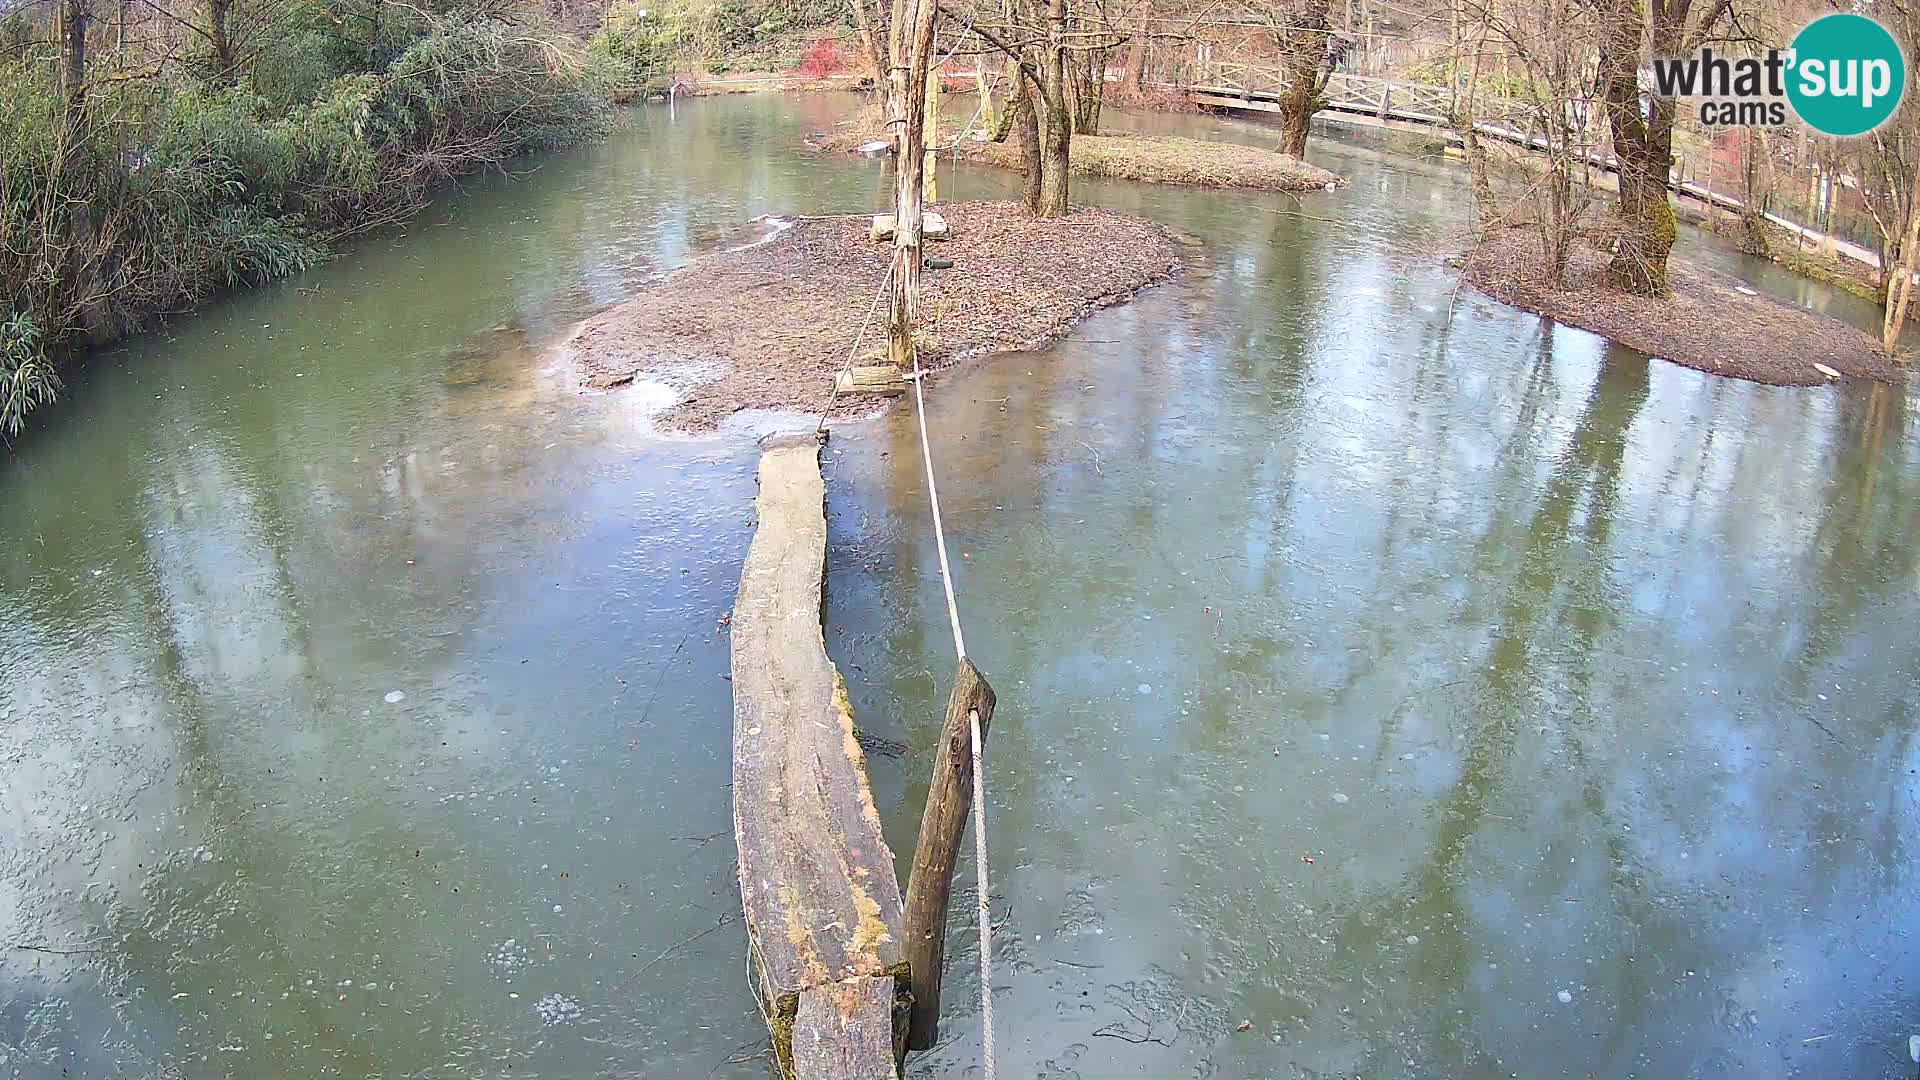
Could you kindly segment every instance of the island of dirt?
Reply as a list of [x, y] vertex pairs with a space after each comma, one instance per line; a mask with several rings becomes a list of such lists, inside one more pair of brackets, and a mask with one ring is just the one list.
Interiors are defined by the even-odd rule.
[[[1072, 139], [1069, 169], [1071, 175], [1210, 188], [1280, 191], [1324, 190], [1344, 182], [1338, 175], [1300, 159], [1276, 151], [1243, 144], [1158, 135], [1115, 133], [1096, 135], [1076, 134]], [[941, 149], [941, 156], [1010, 169], [1022, 169], [1019, 150], [1013, 139], [997, 142], [966, 136]], [[886, 129], [877, 114], [868, 113], [838, 130], [810, 138], [809, 144], [822, 151], [851, 151], [887, 140]], [[969, 127], [967, 117], [942, 119], [942, 130], [954, 131]]]
[[1648, 355], [1712, 374], [1783, 386], [1813, 386], [1831, 381], [1816, 365], [1823, 365], [1844, 376], [1898, 384], [1905, 381], [1905, 370], [1880, 350], [1877, 339], [1847, 323], [1744, 288], [1736, 279], [1676, 257], [1669, 262], [1670, 295], [1658, 299], [1633, 295], [1609, 286], [1605, 274], [1607, 254], [1589, 247], [1578, 248], [1570, 258], [1562, 288], [1546, 288], [1538, 237], [1524, 228], [1498, 231], [1462, 257], [1461, 274], [1466, 281], [1497, 300], [1594, 333]]
[[[585, 322], [569, 341], [585, 387], [606, 390], [638, 379], [666, 384], [679, 398], [657, 418], [662, 427], [683, 431], [711, 430], [736, 411], [761, 407], [819, 413], [828, 403], [835, 374], [850, 363], [879, 363], [886, 353], [884, 299], [876, 306], [892, 255], [891, 245], [870, 238], [871, 215], [801, 218], [769, 241], [699, 258], [636, 297]], [[971, 355], [1043, 345], [1098, 308], [1122, 301], [1175, 272], [1182, 244], [1165, 228], [1144, 219], [1088, 208], [1056, 220], [1034, 219], [1013, 203], [942, 203], [933, 209], [947, 221], [953, 239], [926, 242], [927, 258], [952, 262], [951, 267], [923, 270], [918, 342], [922, 367], [936, 371]], [[841, 398], [835, 415], [871, 414], [876, 400]]]

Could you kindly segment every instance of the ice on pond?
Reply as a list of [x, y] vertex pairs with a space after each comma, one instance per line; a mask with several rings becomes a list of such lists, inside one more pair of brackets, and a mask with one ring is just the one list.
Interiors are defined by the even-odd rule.
[[393, 690], [385, 694], [383, 700], [388, 704], [396, 704], [404, 701], [406, 696], [404, 692], [397, 690]]
[[1336, 792], [1332, 794], [1332, 799], [1335, 803], [1344, 804], [1349, 801], [1349, 796], [1344, 793]]
[[576, 1022], [582, 1017], [582, 1008], [575, 998], [558, 994], [549, 994], [537, 1001], [534, 1008], [543, 1023], [549, 1026]]
[[1141, 683], [1137, 689], [1139, 694], [1144, 695], [1150, 694], [1153, 691], [1151, 685], [1147, 683]]
[[1556, 995], [1559, 1002], [1563, 1004], [1571, 1003], [1573, 999], [1572, 993], [1568, 990], [1562, 989]]
[[509, 939], [489, 950], [485, 961], [498, 975], [510, 975], [530, 963], [526, 948], [514, 939]]

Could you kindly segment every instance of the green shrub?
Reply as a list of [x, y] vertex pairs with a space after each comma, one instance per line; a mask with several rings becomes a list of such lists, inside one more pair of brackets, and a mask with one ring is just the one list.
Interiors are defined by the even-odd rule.
[[0, 436], [10, 439], [19, 433], [27, 413], [35, 408], [52, 402], [61, 384], [40, 347], [38, 330], [28, 314], [16, 312], [0, 325]]
[[675, 70], [703, 70], [716, 76], [730, 70], [783, 70], [799, 63], [804, 41], [786, 38], [793, 31], [842, 26], [848, 11], [841, 0], [781, 0], [739, 3], [732, 0], [616, 0], [602, 29], [589, 46], [594, 55], [607, 59], [616, 71], [622, 97], [634, 96], [639, 90], [661, 82]]
[[[197, 79], [104, 81], [89, 88], [83, 111], [69, 108], [48, 60], [36, 56], [0, 65], [0, 277], [8, 301], [0, 321], [0, 435], [17, 434], [28, 412], [51, 401], [59, 386], [49, 356], [116, 337], [223, 290], [302, 271], [322, 259], [329, 241], [416, 209], [439, 180], [604, 133], [611, 115], [602, 71], [538, 26], [480, 17], [403, 21], [396, 15], [365, 45], [313, 23], [295, 27], [276, 47], [307, 66], [299, 72], [220, 87]], [[316, 76], [345, 62], [386, 52], [392, 58], [379, 70]], [[290, 106], [283, 97], [310, 82], [313, 95]]]
[[684, 23], [679, 20], [670, 22], [656, 10], [630, 0], [621, 0], [610, 7], [604, 28], [591, 39], [589, 54], [607, 63], [614, 76], [619, 96], [624, 99], [633, 97], [656, 80], [671, 74], [684, 39]]

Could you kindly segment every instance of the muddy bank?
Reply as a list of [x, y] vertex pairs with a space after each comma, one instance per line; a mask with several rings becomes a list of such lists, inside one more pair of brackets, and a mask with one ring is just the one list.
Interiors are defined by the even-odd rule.
[[1606, 254], [1590, 248], [1577, 249], [1568, 266], [1562, 289], [1542, 288], [1541, 257], [1537, 236], [1524, 229], [1510, 229], [1496, 235], [1461, 258], [1464, 279], [1495, 299], [1598, 334], [1644, 353], [1705, 372], [1772, 385], [1811, 386], [1831, 381], [1815, 364], [1821, 364], [1846, 376], [1892, 383], [1905, 382], [1905, 371], [1880, 352], [1876, 338], [1843, 322], [1743, 288], [1735, 279], [1674, 257], [1669, 266], [1670, 295], [1663, 298], [1636, 297], [1610, 287], [1605, 280]]
[[[1200, 187], [1287, 191], [1317, 190], [1343, 182], [1336, 174], [1296, 158], [1259, 147], [1170, 136], [1115, 134], [1073, 136], [1070, 164], [1071, 175]], [[1012, 139], [1000, 143], [981, 141], [971, 136], [958, 140], [940, 156], [1012, 169], [1022, 168], [1018, 148]], [[810, 144], [821, 150], [845, 152], [887, 138], [877, 116], [869, 115], [862, 120], [810, 140]], [[957, 132], [966, 127], [966, 116], [943, 120], [942, 132]]]
[[[867, 320], [890, 260], [891, 246], [870, 240], [870, 215], [801, 219], [767, 243], [706, 256], [621, 305], [588, 320], [570, 341], [584, 387], [599, 389], [640, 381], [664, 383], [679, 399], [659, 416], [661, 425], [678, 430], [708, 430], [741, 409], [772, 408], [818, 413], [828, 402], [833, 376], [846, 364], [853, 341], [866, 323], [859, 355], [870, 363], [885, 352], [883, 310]], [[1137, 289], [1164, 279], [1176, 269], [1180, 244], [1165, 228], [1142, 219], [1089, 208], [1053, 222], [1030, 219], [1012, 203], [941, 203], [954, 239], [928, 243], [928, 257], [953, 261], [952, 267], [923, 272], [921, 362], [936, 371], [970, 355], [1042, 345], [1097, 308], [1128, 299]], [[869, 414], [886, 399], [842, 399], [835, 415]]]

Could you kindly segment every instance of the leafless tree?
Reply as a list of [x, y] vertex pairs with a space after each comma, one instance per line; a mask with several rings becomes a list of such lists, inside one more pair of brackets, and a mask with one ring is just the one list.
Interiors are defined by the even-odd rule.
[[1597, 53], [1598, 85], [1608, 120], [1613, 153], [1618, 165], [1619, 231], [1607, 274], [1612, 285], [1639, 295], [1661, 295], [1667, 291], [1667, 265], [1678, 231], [1669, 193], [1676, 105], [1672, 97], [1642, 93], [1641, 72], [1652, 56], [1679, 57], [1694, 53], [1731, 19], [1735, 0], [1585, 0], [1600, 28]]
[[1335, 34], [1330, 20], [1332, 0], [1286, 0], [1259, 8], [1258, 15], [1278, 56], [1285, 82], [1279, 98], [1281, 125], [1280, 151], [1304, 160], [1313, 116], [1324, 99], [1326, 85], [1345, 51], [1347, 40]]
[[[1523, 224], [1538, 231], [1547, 285], [1559, 287], [1574, 245], [1596, 200], [1589, 181], [1596, 133], [1593, 126], [1595, 66], [1591, 60], [1599, 32], [1591, 11], [1574, 0], [1461, 0], [1461, 46], [1471, 50], [1464, 87], [1456, 99], [1455, 125], [1467, 154], [1478, 219], [1483, 231]], [[1498, 94], [1483, 94], [1479, 77], [1486, 53], [1498, 49], [1507, 75], [1497, 85]], [[1494, 128], [1493, 137], [1483, 137], [1482, 124]]]

